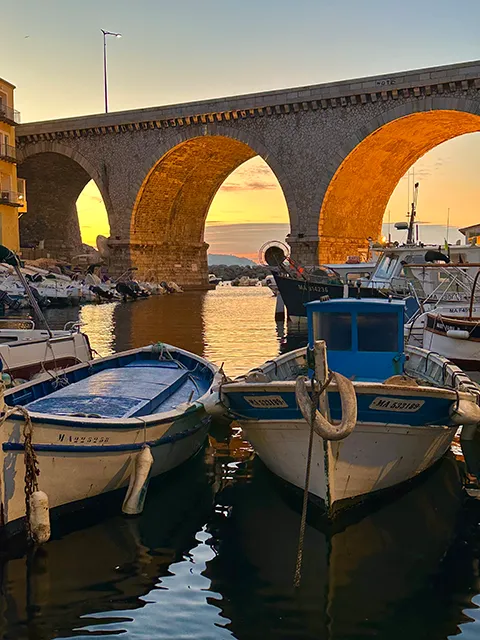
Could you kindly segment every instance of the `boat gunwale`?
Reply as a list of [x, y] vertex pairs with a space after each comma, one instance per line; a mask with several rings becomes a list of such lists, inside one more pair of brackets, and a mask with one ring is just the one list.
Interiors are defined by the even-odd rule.
[[[452, 400], [461, 399], [470, 399], [472, 394], [467, 391], [458, 391], [451, 389], [417, 385], [411, 387], [403, 385], [392, 385], [381, 382], [376, 382], [358, 381], [352, 380], [356, 392], [362, 395], [372, 394], [381, 395], [387, 395], [412, 396], [420, 395], [423, 396], [427, 393], [436, 397]], [[223, 384], [221, 388], [222, 393], [243, 392], [268, 392], [275, 388], [293, 393], [295, 392], [296, 380], [275, 380], [270, 382], [235, 382]], [[326, 391], [331, 392], [338, 392], [338, 386], [333, 380]]]

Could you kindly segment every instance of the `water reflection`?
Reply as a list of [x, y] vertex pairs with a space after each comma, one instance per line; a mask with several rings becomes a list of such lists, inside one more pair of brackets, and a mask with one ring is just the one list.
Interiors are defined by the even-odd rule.
[[54, 539], [29, 559], [22, 557], [6, 560], [1, 570], [0, 638], [79, 638], [123, 634], [129, 638], [201, 639], [276, 640], [343, 640], [375, 636], [379, 638], [442, 639], [457, 632], [459, 624], [468, 625], [462, 609], [476, 607], [471, 601], [472, 590], [478, 591], [479, 542], [479, 509], [462, 511], [461, 484], [457, 466], [447, 458], [412, 488], [393, 500], [334, 529], [325, 529], [312, 510], [306, 532], [302, 584], [297, 592], [292, 587], [300, 518], [296, 497], [277, 484], [235, 430], [216, 426], [204, 456], [199, 456], [176, 473], [150, 486], [144, 514], [136, 520], [119, 516], [120, 500], [109, 501], [107, 513], [104, 500], [97, 511], [87, 511], [56, 526]]
[[129, 303], [109, 303], [98, 305], [86, 305], [81, 308], [47, 309], [45, 315], [52, 328], [63, 328], [66, 322], [80, 320], [83, 324], [83, 329], [89, 336], [92, 347], [102, 356], [115, 352], [142, 346], [160, 341], [172, 344], [206, 357], [219, 365], [224, 361], [227, 374], [234, 377], [277, 355], [285, 335], [285, 325], [274, 321], [275, 299], [267, 287], [220, 287], [213, 291], [206, 292], [189, 292], [165, 296], [155, 296]]
[[[302, 586], [296, 593], [292, 586], [300, 519], [298, 503], [291, 493], [280, 488], [234, 427], [214, 427], [206, 452], [169, 476], [150, 485], [144, 514], [134, 521], [119, 516], [121, 499], [108, 498], [95, 510], [82, 511], [77, 517], [55, 524], [53, 540], [31, 557], [11, 557], [0, 562], [0, 638], [29, 638], [37, 640], [117, 635], [144, 640], [170, 638], [261, 640], [350, 640], [363, 637], [442, 640], [459, 632], [471, 638], [472, 632], [480, 586], [480, 508], [475, 504], [463, 509], [457, 467], [448, 459], [422, 478], [412, 490], [335, 530], [326, 530], [311, 511], [306, 534]], [[162, 340], [188, 349], [225, 365], [228, 375], [235, 376], [282, 352], [305, 345], [305, 328], [274, 323], [274, 300], [267, 289], [219, 289], [205, 294], [193, 293], [139, 301], [135, 303], [86, 306], [79, 313], [94, 348], [102, 354]], [[55, 328], [78, 318], [78, 309], [47, 310], [49, 321]]]
[[[456, 464], [447, 459], [415, 488], [404, 495], [338, 531], [327, 531], [315, 526], [308, 527], [306, 532], [302, 584], [297, 593], [292, 587], [300, 519], [299, 512], [289, 504], [289, 494], [282, 495], [264, 468], [258, 465], [252, 482], [230, 491], [225, 503], [231, 508], [231, 517], [216, 526], [216, 558], [209, 564], [207, 574], [212, 581], [212, 588], [224, 597], [217, 605], [231, 622], [228, 626], [238, 639], [348, 639], [372, 636], [383, 638], [443, 638], [453, 633], [462, 617], [460, 604], [455, 601], [457, 591], [468, 593], [472, 579], [472, 566], [465, 567], [458, 584], [450, 584], [451, 568], [443, 559], [458, 530], [458, 518], [461, 505], [461, 485]], [[451, 605], [443, 609], [440, 602]]]
[[[164, 637], [183, 637], [193, 625], [204, 632], [196, 637], [213, 638], [210, 628], [221, 622], [218, 611], [207, 606], [207, 592], [211, 582], [203, 576], [205, 565], [214, 555], [207, 542], [210, 536], [204, 529], [214, 506], [213, 484], [217, 473], [215, 456], [210, 453], [207, 473], [202, 457], [197, 457], [179, 471], [151, 485], [144, 513], [137, 520], [120, 517], [120, 500], [99, 501], [98, 509], [85, 511], [54, 526], [55, 537], [31, 558], [22, 557], [6, 561], [2, 568], [2, 606], [0, 610], [0, 626], [5, 638], [34, 638], [40, 640], [61, 637], [84, 637], [93, 632], [107, 635], [113, 630], [120, 632], [128, 627], [129, 632], [145, 638]], [[165, 615], [159, 619], [159, 603]], [[166, 635], [160, 635], [164, 626]]]

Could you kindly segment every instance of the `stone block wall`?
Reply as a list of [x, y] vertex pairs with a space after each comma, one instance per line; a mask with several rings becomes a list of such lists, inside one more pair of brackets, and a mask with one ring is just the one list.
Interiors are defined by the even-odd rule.
[[110, 275], [117, 277], [131, 267], [135, 267], [134, 278], [140, 280], [147, 280], [155, 282], [168, 281], [174, 281], [185, 289], [207, 289], [208, 282], [207, 243], [184, 245], [173, 242], [163, 243], [151, 243], [133, 244], [110, 241], [109, 245], [110, 253], [108, 264]]

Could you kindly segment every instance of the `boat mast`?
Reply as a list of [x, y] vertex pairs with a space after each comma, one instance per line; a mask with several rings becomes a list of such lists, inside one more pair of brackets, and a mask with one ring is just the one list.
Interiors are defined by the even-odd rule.
[[417, 182], [414, 186], [412, 203], [411, 204], [411, 209], [407, 216], [409, 217], [409, 221], [407, 239], [407, 244], [415, 244], [415, 221], [418, 196], [418, 191], [419, 183]]

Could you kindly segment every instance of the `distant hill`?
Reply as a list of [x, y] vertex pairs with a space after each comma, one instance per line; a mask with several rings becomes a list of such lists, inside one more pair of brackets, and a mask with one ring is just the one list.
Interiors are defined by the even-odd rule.
[[251, 260], [247, 258], [239, 257], [234, 255], [222, 254], [208, 254], [208, 262], [209, 266], [220, 265], [220, 264], [231, 266], [231, 265], [252, 266], [257, 264]]

